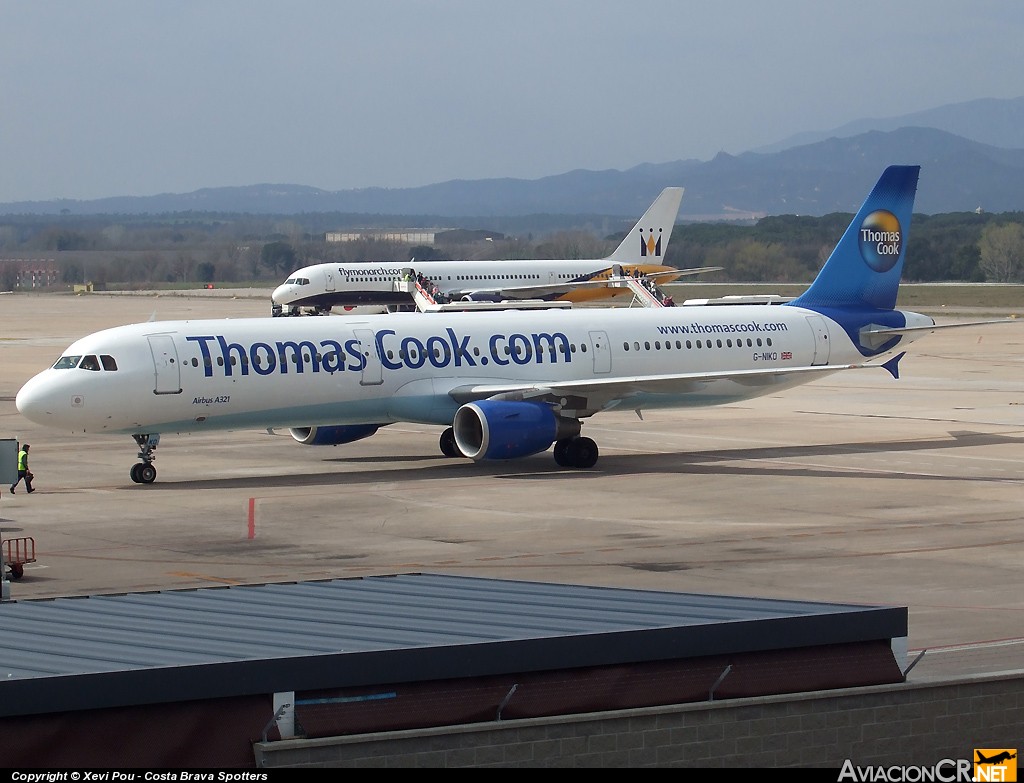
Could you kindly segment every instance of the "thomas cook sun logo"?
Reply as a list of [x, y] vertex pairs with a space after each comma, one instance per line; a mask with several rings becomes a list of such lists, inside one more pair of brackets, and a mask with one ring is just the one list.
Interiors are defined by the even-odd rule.
[[863, 259], [876, 272], [886, 272], [893, 268], [900, 257], [903, 247], [903, 234], [898, 218], [892, 213], [886, 210], [877, 210], [866, 216], [861, 225], [858, 235], [859, 248]]
[[660, 257], [662, 253], [661, 233], [662, 229], [659, 228], [657, 238], [653, 229], [641, 230], [641, 245], [640, 256], [643, 257], [653, 256]]

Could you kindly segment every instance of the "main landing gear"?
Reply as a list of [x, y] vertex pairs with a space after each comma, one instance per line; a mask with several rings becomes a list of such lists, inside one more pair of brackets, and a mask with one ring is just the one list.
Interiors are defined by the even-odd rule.
[[439, 442], [440, 449], [443, 455], [450, 458], [458, 457], [462, 456], [456, 444], [453, 427], [447, 427], [441, 434]]
[[562, 467], [572, 467], [582, 469], [588, 469], [594, 466], [598, 460], [599, 452], [596, 442], [587, 437], [575, 437], [556, 441], [554, 447], [554, 457], [556, 464]]
[[140, 448], [138, 456], [142, 461], [132, 466], [130, 473], [131, 480], [136, 483], [149, 484], [154, 482], [157, 474], [156, 467], [152, 464], [155, 459], [154, 451], [159, 443], [160, 434], [136, 434], [132, 436]]

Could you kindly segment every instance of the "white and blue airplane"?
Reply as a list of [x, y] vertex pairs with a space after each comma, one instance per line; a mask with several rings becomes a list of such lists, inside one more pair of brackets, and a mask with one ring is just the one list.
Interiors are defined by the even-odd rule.
[[720, 266], [680, 270], [663, 263], [684, 191], [683, 187], [666, 187], [610, 256], [601, 259], [429, 260], [394, 263], [368, 262], [315, 264], [295, 270], [272, 293], [272, 310], [274, 315], [329, 314], [335, 305], [355, 309], [357, 315], [376, 307], [378, 312], [412, 306], [413, 299], [407, 287], [398, 285], [409, 270], [429, 280], [446, 301], [515, 301], [529, 299], [578, 303], [618, 297], [631, 292], [626, 288], [609, 287], [608, 281], [615, 273], [642, 277], [658, 286], [684, 276], [719, 270]]
[[286, 428], [301, 445], [338, 445], [362, 439], [393, 422], [439, 425], [441, 453], [477, 461], [522, 458], [554, 448], [554, 461], [561, 467], [591, 468], [598, 460], [598, 445], [580, 432], [588, 417], [607, 411], [719, 405], [766, 395], [850, 368], [883, 367], [895, 378], [905, 344], [940, 327], [927, 315], [895, 309], [920, 167], [892, 166], [886, 169], [810, 287], [795, 300], [775, 305], [753, 304], [441, 313], [403, 313], [342, 318], [268, 318], [150, 322], [107, 329], [79, 339], [52, 366], [28, 381], [16, 396], [17, 409], [32, 422], [66, 431], [131, 435], [138, 444], [140, 461], [130, 469], [136, 483], [155, 481], [154, 453], [161, 434], [256, 428]]

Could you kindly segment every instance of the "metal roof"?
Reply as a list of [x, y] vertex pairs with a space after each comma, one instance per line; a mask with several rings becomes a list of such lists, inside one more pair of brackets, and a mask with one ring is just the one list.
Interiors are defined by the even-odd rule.
[[732, 597], [413, 573], [388, 576], [21, 601], [0, 603], [0, 715], [356, 685], [685, 658], [723, 653], [906, 637], [907, 608]]

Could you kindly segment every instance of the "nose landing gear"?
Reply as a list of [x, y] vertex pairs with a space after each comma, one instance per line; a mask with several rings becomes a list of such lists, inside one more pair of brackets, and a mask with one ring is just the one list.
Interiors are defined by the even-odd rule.
[[157, 474], [156, 467], [152, 464], [155, 459], [155, 451], [160, 439], [160, 434], [136, 434], [132, 436], [140, 448], [138, 456], [142, 461], [132, 466], [130, 473], [131, 480], [136, 483], [149, 484], [154, 482]]

